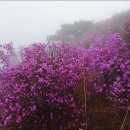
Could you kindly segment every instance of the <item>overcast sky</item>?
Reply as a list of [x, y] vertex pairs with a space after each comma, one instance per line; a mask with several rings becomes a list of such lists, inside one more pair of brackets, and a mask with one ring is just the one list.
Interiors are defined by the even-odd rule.
[[130, 9], [130, 2], [128, 1], [0, 1], [0, 44], [7, 43], [11, 41], [13, 41], [16, 47], [29, 44], [33, 42], [41, 42], [46, 40], [46, 36], [51, 34], [55, 34], [56, 30], [60, 29], [60, 25], [64, 23], [71, 23], [75, 21], [84, 20], [90, 20], [99, 21], [110, 17], [114, 14], [123, 11]]

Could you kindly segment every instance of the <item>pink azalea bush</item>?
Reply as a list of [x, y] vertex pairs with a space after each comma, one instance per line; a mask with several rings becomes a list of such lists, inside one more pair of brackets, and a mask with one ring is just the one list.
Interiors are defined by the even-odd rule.
[[9, 124], [13, 119], [14, 124], [18, 124], [19, 128], [23, 128], [25, 123], [31, 126], [27, 129], [42, 129], [46, 130], [55, 129], [53, 130], [62, 129], [71, 129], [77, 128], [79, 123], [79, 119], [81, 119], [83, 115], [83, 105], [76, 96], [74, 90], [78, 83], [83, 77], [82, 68], [82, 57], [83, 53], [82, 49], [78, 48], [72, 47], [66, 44], [56, 45], [53, 44], [48, 46], [44, 44], [40, 43], [38, 44], [34, 44], [21, 50], [21, 57], [22, 61], [17, 65], [9, 67], [5, 67], [1, 72], [0, 79], [0, 83], [2, 87], [0, 91], [1, 95], [0, 97], [0, 101], [2, 112], [2, 119], [5, 126]]
[[[0, 75], [0, 105], [1, 119], [4, 128], [8, 127], [9, 125], [13, 126], [13, 130], [17, 129], [26, 130], [24, 129], [31, 130], [78, 130], [83, 122], [84, 118], [84, 108], [83, 93], [77, 90], [83, 89], [83, 77], [84, 73], [85, 73], [86, 77], [86, 94], [88, 102], [92, 102], [94, 94], [100, 95], [102, 104], [107, 105], [107, 103], [112, 101], [118, 104], [119, 108], [125, 111], [127, 107], [130, 102], [130, 57], [130, 48], [129, 44], [130, 40], [125, 40], [120, 33], [116, 33], [103, 36], [97, 35], [89, 40], [88, 42], [95, 42], [90, 47], [86, 49], [82, 47], [78, 47], [74, 45], [70, 45], [65, 43], [54, 44], [54, 43], [47, 44], [41, 43], [36, 43], [29, 46], [21, 49], [19, 53], [19, 61], [12, 44], [0, 46], [0, 60], [1, 64]], [[85, 71], [83, 73], [83, 67], [85, 67]], [[83, 64], [83, 58], [86, 61]]]
[[101, 38], [97, 38], [96, 40], [96, 44], [92, 47], [87, 50], [86, 53], [87, 60], [86, 61], [86, 71], [88, 75], [87, 78], [87, 87], [93, 87], [97, 93], [101, 93], [102, 97], [103, 95], [102, 99], [107, 98], [113, 100], [114, 100], [119, 103], [120, 103], [121, 107], [127, 108], [126, 107], [128, 106], [130, 97], [129, 98], [130, 80], [129, 76], [130, 74], [130, 54], [129, 43], [125, 42], [125, 40], [121, 37], [119, 33], [114, 33], [116, 34], [111, 34], [107, 36], [105, 40]]

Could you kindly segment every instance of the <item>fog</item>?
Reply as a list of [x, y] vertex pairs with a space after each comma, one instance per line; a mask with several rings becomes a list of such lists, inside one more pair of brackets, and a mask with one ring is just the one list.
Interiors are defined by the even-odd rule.
[[19, 47], [22, 45], [26, 45], [30, 44], [34, 42], [42, 42], [46, 41], [46, 36], [53, 34], [57, 31], [56, 30], [60, 29], [60, 25], [64, 23], [73, 23], [74, 21], [85, 20], [101, 21], [110, 17], [114, 14], [117, 13], [130, 9], [130, 2], [128, 1], [1, 1], [0, 4], [0, 44], [8, 43], [12, 41], [14, 43], [15, 47]]

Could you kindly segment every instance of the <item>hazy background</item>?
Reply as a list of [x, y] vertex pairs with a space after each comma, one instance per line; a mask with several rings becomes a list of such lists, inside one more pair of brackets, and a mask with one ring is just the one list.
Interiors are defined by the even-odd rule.
[[100, 21], [110, 17], [114, 14], [117, 13], [130, 9], [130, 2], [128, 1], [4, 1], [6, 2], [2, 1], [0, 3], [0, 44], [7, 43], [13, 41], [13, 42], [16, 48], [22, 45], [26, 45], [31, 43], [34, 42], [41, 42], [46, 41], [46, 36], [53, 34], [57, 31], [56, 30], [60, 29], [60, 25], [64, 23], [73, 23], [74, 21], [85, 20], [89, 20]]

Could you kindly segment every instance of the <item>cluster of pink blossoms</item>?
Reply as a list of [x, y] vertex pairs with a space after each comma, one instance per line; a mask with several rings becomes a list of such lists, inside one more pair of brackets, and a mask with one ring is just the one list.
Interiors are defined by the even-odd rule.
[[[87, 56], [86, 65], [87, 81], [87, 87], [93, 87], [97, 93], [101, 93], [101, 95], [105, 95], [106, 96], [101, 98], [107, 98], [113, 100], [114, 100], [120, 104], [122, 108], [127, 108], [127, 107], [130, 102], [130, 77], [129, 79], [130, 73], [130, 52], [129, 43], [128, 43], [121, 37], [119, 33], [114, 33], [116, 34], [111, 34], [106, 37], [105, 39], [100, 37], [96, 39], [97, 42], [90, 48], [86, 51], [86, 58]], [[100, 47], [99, 45], [100, 42]]]
[[30, 129], [34, 128], [37, 129], [51, 129], [50, 127], [56, 130], [61, 128], [64, 129], [69, 129], [74, 128], [79, 126], [79, 119], [81, 119], [83, 115], [83, 105], [80, 101], [76, 96], [74, 90], [83, 76], [82, 67], [82, 61], [83, 49], [73, 47], [69, 45], [65, 44], [55, 45], [56, 44], [47, 45], [40, 43], [34, 44], [21, 50], [20, 55], [21, 61], [17, 65], [11, 66], [6, 66], [1, 70], [0, 74], [0, 83], [2, 87], [0, 90], [0, 104], [2, 112], [2, 120], [5, 126], [9, 124], [13, 121], [14, 124], [18, 124], [22, 128], [26, 124], [30, 124]]
[[[19, 53], [19, 61], [14, 51], [12, 44], [5, 45], [0, 47], [0, 59], [1, 63], [0, 76], [0, 104], [1, 120], [3, 123], [3, 127], [6, 127], [10, 125], [14, 126], [14, 130], [16, 129], [41, 130], [77, 130], [80, 128], [84, 118], [84, 101], [82, 101], [83, 93], [78, 93], [79, 85], [83, 90], [83, 78], [85, 73], [86, 77], [86, 94], [88, 98], [94, 95], [88, 88], [92, 88], [98, 95], [99, 93], [106, 104], [108, 100], [113, 101], [119, 105], [121, 109], [126, 109], [130, 101], [130, 40], [123, 39], [122, 35], [118, 33], [114, 34], [110, 34], [106, 36], [97, 36], [92, 38], [89, 42], [91, 41], [95, 42], [90, 47], [86, 49], [81, 47], [77, 47], [74, 45], [70, 45], [66, 43], [62, 43], [56, 44], [52, 43], [47, 45], [43, 43], [36, 43], [30, 46], [21, 49]], [[85, 72], [82, 71], [84, 66], [85, 68]], [[83, 64], [83, 58], [86, 61]], [[14, 60], [17, 58], [17, 62]]]

